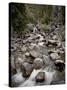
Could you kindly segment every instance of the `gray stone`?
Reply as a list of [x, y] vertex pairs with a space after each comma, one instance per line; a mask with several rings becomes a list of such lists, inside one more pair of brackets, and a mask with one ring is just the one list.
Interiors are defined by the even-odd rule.
[[44, 42], [39, 42], [38, 45], [43, 46], [44, 44]]
[[27, 77], [25, 78], [29, 77], [32, 72], [33, 69], [32, 64], [30, 64], [26, 62], [24, 62], [23, 64], [22, 62], [21, 69], [21, 70], [23, 77]]
[[47, 47], [45, 46], [43, 46], [39, 45], [39, 52], [43, 55], [48, 55]]
[[60, 48], [62, 45], [60, 41], [57, 43], [57, 47]]
[[15, 59], [15, 64], [17, 73], [18, 72], [20, 72], [21, 65], [24, 61], [24, 59], [19, 56], [18, 55]]
[[54, 53], [59, 53], [61, 51], [59, 49], [51, 48], [53, 49], [49, 49], [48, 52], [49, 54]]
[[50, 56], [51, 59], [54, 60], [59, 59], [61, 57], [56, 53], [51, 53]]
[[34, 51], [30, 51], [30, 56], [34, 58], [38, 57], [39, 55], [39, 53], [33, 50]]
[[36, 80], [36, 82], [43, 82], [45, 79], [45, 72], [39, 72], [35, 78]]
[[51, 38], [54, 40], [58, 39], [57, 38], [57, 36], [55, 35]]
[[43, 67], [43, 60], [40, 58], [36, 58], [33, 63], [34, 70], [35, 69], [39, 69]]
[[23, 46], [21, 49], [22, 52], [25, 52], [27, 50], [26, 46]]
[[27, 51], [25, 54], [26, 57], [29, 57], [30, 55], [29, 51], [28, 53]]
[[49, 57], [50, 56], [43, 55], [43, 61], [45, 65], [49, 65], [53, 63], [52, 62]]
[[57, 42], [54, 40], [48, 40], [48, 43], [55, 44]]
[[64, 61], [60, 60], [56, 60], [54, 63], [56, 67], [57, 70], [62, 71], [64, 70], [65, 66], [65, 65]]
[[47, 35], [43, 32], [40, 33], [40, 34], [45, 37]]
[[25, 44], [27, 41], [28, 40], [23, 40], [23, 44]]
[[55, 40], [48, 40], [46, 44], [46, 45], [50, 45], [51, 44], [57, 46], [57, 41]]

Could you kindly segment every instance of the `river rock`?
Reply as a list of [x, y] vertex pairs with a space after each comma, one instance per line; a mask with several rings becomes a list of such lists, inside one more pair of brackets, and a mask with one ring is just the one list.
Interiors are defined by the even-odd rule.
[[43, 32], [40, 32], [41, 35], [45, 37], [47, 35]]
[[19, 38], [18, 37], [15, 41], [15, 43], [17, 43], [21, 42], [21, 39]]
[[49, 57], [50, 56], [43, 55], [43, 61], [45, 65], [49, 65], [53, 63], [52, 62]]
[[44, 45], [42, 44], [44, 43], [40, 43], [40, 45], [35, 44], [31, 44], [32, 46], [32, 52], [31, 50], [32, 54], [31, 53], [32, 56], [35, 55], [34, 57], [39, 57], [41, 55], [39, 54], [44, 55], [48, 55], [47, 47]]
[[34, 40], [35, 40], [40, 38], [41, 37], [37, 35], [32, 38]]
[[15, 64], [17, 73], [18, 72], [20, 72], [21, 65], [24, 61], [24, 59], [19, 56], [18, 55], [15, 59]]
[[29, 77], [32, 72], [33, 69], [32, 64], [30, 64], [26, 62], [25, 62], [21, 65], [21, 69], [23, 77]]
[[25, 44], [27, 41], [28, 40], [23, 40], [23, 44]]
[[26, 46], [23, 46], [21, 49], [22, 52], [25, 52], [27, 50]]
[[56, 60], [54, 63], [56, 67], [57, 70], [62, 71], [64, 70], [65, 66], [65, 65], [64, 61], [60, 60]]
[[60, 48], [62, 45], [60, 41], [57, 43], [57, 47]]
[[54, 60], [59, 59], [61, 57], [56, 53], [51, 53], [50, 56], [51, 59]]
[[35, 40], [40, 38], [41, 37], [37, 35], [33, 35], [30, 37], [28, 37], [27, 41]]
[[39, 52], [43, 55], [48, 55], [47, 47], [45, 45], [43, 46], [39, 45], [38, 48], [39, 46]]
[[33, 64], [34, 58], [30, 56], [26, 56], [25, 61], [31, 64]]
[[57, 38], [57, 36], [55, 35], [51, 38], [54, 40], [58, 39]]
[[38, 57], [39, 53], [33, 50], [34, 51], [30, 51], [30, 56], [34, 58]]
[[40, 42], [37, 44], [43, 46], [44, 44], [44, 42]]
[[36, 80], [36, 82], [43, 82], [45, 79], [45, 72], [39, 72], [35, 78]]
[[28, 53], [27, 51], [25, 54], [26, 57], [29, 57], [30, 55], [29, 51]]
[[49, 49], [48, 52], [49, 54], [54, 53], [59, 53], [61, 51], [59, 49], [51, 48], [53, 49]]
[[33, 67], [36, 69], [38, 69], [42, 68], [43, 64], [43, 60], [40, 58], [36, 58], [33, 63]]
[[46, 44], [46, 45], [50, 45], [51, 44], [57, 46], [57, 42], [58, 41], [49, 39], [47, 43]]

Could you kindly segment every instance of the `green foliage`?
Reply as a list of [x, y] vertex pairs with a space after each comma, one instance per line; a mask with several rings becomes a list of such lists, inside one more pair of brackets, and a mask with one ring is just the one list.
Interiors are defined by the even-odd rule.
[[52, 10], [52, 6], [50, 5], [42, 5], [30, 4], [26, 4], [27, 12], [28, 19], [31, 23], [32, 20], [32, 22], [36, 22], [38, 20], [42, 23], [48, 23], [51, 19]]
[[23, 4], [17, 3], [19, 4], [15, 3], [10, 3], [10, 11], [11, 15], [10, 16], [11, 20], [11, 24], [13, 27], [14, 31], [21, 32], [19, 31], [23, 31], [27, 22], [25, 9], [25, 5]]
[[61, 11], [62, 19], [62, 23], [65, 24], [65, 6], [61, 6]]
[[60, 11], [59, 18], [58, 16], [56, 20], [56, 21], [60, 22], [61, 20], [64, 25], [65, 21], [65, 7], [63, 6], [59, 6], [45, 5], [30, 4], [24, 4], [20, 3], [22, 4], [18, 3], [10, 3], [10, 14], [11, 12], [10, 16], [11, 20], [11, 24], [14, 30], [15, 31], [20, 32], [25, 30], [26, 26], [26, 24], [31, 23], [35, 24], [36, 26], [37, 20], [41, 25], [42, 23], [42, 30], [45, 31], [49, 28], [48, 27], [47, 25], [51, 22], [49, 21], [55, 20], [53, 19], [57, 17], [54, 17], [53, 16], [54, 12], [57, 13], [58, 13], [56, 9], [56, 6], [58, 10], [60, 7]]
[[41, 31], [46, 32], [49, 30], [49, 26], [46, 24], [41, 24]]

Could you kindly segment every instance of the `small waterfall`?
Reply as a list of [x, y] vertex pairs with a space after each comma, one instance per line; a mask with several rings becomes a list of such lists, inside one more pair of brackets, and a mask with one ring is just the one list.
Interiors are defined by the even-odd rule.
[[[38, 70], [33, 70], [33, 71], [30, 76], [26, 81], [25, 80], [23, 84], [22, 82], [19, 86], [22, 86], [20, 87], [25, 86], [30, 86], [43, 85], [49, 85], [53, 79], [53, 76], [57, 74], [56, 73], [55, 70], [51, 71], [51, 69], [49, 72], [49, 67], [45, 68], [43, 71], [42, 69]], [[41, 71], [45, 72], [45, 81], [42, 83], [36, 83], [35, 79], [36, 75]]]

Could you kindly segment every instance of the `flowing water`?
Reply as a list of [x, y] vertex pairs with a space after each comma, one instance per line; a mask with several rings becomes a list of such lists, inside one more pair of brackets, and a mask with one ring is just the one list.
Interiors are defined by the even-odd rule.
[[[50, 85], [51, 81], [53, 81], [57, 74], [56, 75], [56, 70], [52, 69], [51, 66], [47, 66], [47, 67], [43, 69], [37, 70], [34, 69], [31, 74], [29, 78], [25, 79], [26, 78], [22, 77], [22, 73], [20, 72], [15, 75], [12, 77], [12, 81], [14, 82], [14, 86], [22, 86], [20, 87], [25, 86], [31, 86], [44, 85]], [[39, 72], [41, 71], [45, 72], [45, 81], [42, 83], [36, 83], [36, 82], [35, 78], [38, 73]]]

